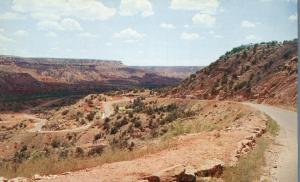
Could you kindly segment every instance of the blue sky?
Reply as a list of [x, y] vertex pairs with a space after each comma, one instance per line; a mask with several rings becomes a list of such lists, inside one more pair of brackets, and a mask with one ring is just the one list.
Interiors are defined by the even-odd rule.
[[280, 41], [293, 39], [297, 37], [297, 0], [0, 0], [0, 54], [34, 57], [92, 58], [99, 59], [120, 60], [129, 65], [207, 65], [232, 48], [243, 44], [274, 40]]

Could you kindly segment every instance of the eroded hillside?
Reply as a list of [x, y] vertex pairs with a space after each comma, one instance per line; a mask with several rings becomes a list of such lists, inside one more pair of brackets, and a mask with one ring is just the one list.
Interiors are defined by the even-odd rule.
[[285, 41], [283, 43], [273, 42], [263, 43], [238, 47], [233, 49], [222, 56], [215, 62], [187, 78], [178, 86], [169, 91], [170, 94], [175, 97], [181, 97], [205, 99], [215, 99], [224, 100], [226, 99], [242, 101], [249, 100], [254, 100], [260, 103], [265, 103], [290, 107], [296, 107], [297, 88], [297, 65], [298, 61], [297, 52], [297, 40]]
[[180, 74], [173, 74], [173, 69], [168, 67], [164, 67], [164, 72], [161, 73], [149, 68], [129, 67], [123, 64], [119, 61], [95, 60], [85, 59], [69, 59], [47, 58], [26, 58], [10, 56], [0, 56], [0, 95], [7, 99], [7, 95], [26, 94], [64, 94], [89, 92], [98, 91], [103, 91], [136, 87], [147, 87], [149, 88], [167, 86], [178, 84], [178, 83], [196, 70], [191, 67], [176, 67], [176, 70], [180, 72]]

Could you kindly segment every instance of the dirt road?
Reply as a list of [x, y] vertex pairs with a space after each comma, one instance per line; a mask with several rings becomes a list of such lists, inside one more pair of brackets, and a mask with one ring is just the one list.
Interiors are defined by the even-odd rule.
[[[26, 114], [31, 111], [28, 110], [23, 116], [29, 119], [34, 119], [39, 121], [34, 124], [34, 127], [26, 131], [30, 132], [49, 133], [68, 132], [77, 132], [88, 129], [93, 123], [90, 123], [86, 125], [75, 128], [69, 129], [59, 130], [53, 131], [49, 130], [49, 131], [42, 130], [42, 128], [46, 123], [46, 119], [37, 118], [36, 116], [31, 114]], [[108, 101], [103, 103], [103, 107], [104, 109], [102, 118], [109, 117], [114, 112], [113, 105], [114, 104], [122, 102], [128, 101], [131, 99], [127, 98], [117, 99], [119, 100]], [[39, 107], [46, 106], [46, 104], [44, 104], [34, 108], [34, 109], [38, 109]], [[54, 104], [52, 103], [59, 101], [57, 100], [49, 102], [47, 104]]]
[[126, 102], [130, 100], [130, 99], [126, 97], [121, 99], [110, 101], [104, 102], [103, 105], [104, 111], [102, 116], [102, 120], [103, 119], [110, 116], [112, 113], [113, 115], [114, 110], [113, 105], [114, 104], [122, 102]]
[[272, 167], [271, 171], [272, 177], [272, 181], [287, 182], [287, 181], [292, 182], [297, 181], [297, 160], [298, 162], [297, 153], [298, 155], [297, 146], [297, 113], [291, 111], [280, 109], [276, 107], [263, 105], [259, 104], [245, 103], [265, 113], [274, 119], [280, 126], [280, 132], [276, 139], [276, 143], [278, 143], [279, 155], [276, 167]]

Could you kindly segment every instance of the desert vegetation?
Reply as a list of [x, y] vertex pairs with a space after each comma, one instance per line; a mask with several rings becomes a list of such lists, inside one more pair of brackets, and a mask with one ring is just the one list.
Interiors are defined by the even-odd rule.
[[297, 40], [280, 42], [274, 41], [268, 42], [264, 42], [257, 44], [244, 45], [234, 48], [223, 55], [215, 62], [187, 78], [178, 86], [169, 90], [169, 93], [175, 97], [185, 98], [184, 97], [203, 99], [235, 100], [239, 101], [254, 100], [260, 103], [265, 103], [277, 105], [284, 107], [291, 108], [296, 106], [296, 99], [295, 95], [297, 78], [297, 64], [298, 60], [296, 55], [297, 51]]
[[[113, 104], [113, 114], [105, 118], [97, 118], [102, 111], [101, 103], [109, 102], [110, 96], [93, 94], [73, 102], [67, 102], [71, 105], [66, 105], [59, 108], [54, 106], [47, 115], [49, 121], [54, 118], [62, 118], [67, 117], [66, 121], [70, 121], [71, 117], [75, 123], [82, 119], [93, 124], [86, 131], [59, 133], [52, 133], [38, 134], [22, 132], [21, 133], [12, 135], [10, 141], [15, 141], [15, 138], [23, 137], [22, 142], [17, 144], [9, 153], [2, 153], [6, 155], [2, 160], [0, 174], [9, 177], [14, 177], [20, 175], [29, 177], [37, 173], [43, 175], [53, 174], [82, 169], [95, 166], [100, 164], [133, 159], [142, 157], [148, 154], [156, 153], [177, 146], [176, 142], [176, 138], [187, 134], [219, 131], [229, 129], [234, 123], [238, 123], [253, 114], [248, 111], [235, 106], [235, 103], [228, 102], [220, 103], [213, 101], [200, 101], [180, 99], [168, 99], [153, 97], [144, 97], [142, 96], [134, 97], [128, 101]], [[50, 128], [47, 126], [42, 129], [58, 131], [63, 128]], [[79, 114], [82, 108], [87, 108], [85, 114]], [[5, 141], [2, 145], [13, 145], [9, 141]], [[66, 125], [63, 129], [75, 127]], [[63, 124], [58, 122], [57, 127]], [[75, 128], [82, 126], [79, 123]], [[218, 132], [214, 136], [218, 137]], [[95, 108], [99, 109], [95, 112]]]

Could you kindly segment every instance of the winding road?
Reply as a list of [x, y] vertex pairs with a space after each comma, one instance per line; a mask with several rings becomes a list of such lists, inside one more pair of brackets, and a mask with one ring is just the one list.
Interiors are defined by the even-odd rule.
[[245, 103], [245, 104], [255, 108], [265, 113], [277, 122], [280, 126], [280, 130], [279, 134], [276, 138], [276, 143], [279, 143], [280, 149], [277, 168], [273, 168], [275, 175], [275, 180], [281, 182], [297, 182], [297, 163], [298, 159], [297, 138], [297, 113], [292, 111], [284, 110], [276, 107], [259, 104]]
[[[70, 132], [77, 132], [85, 130], [89, 128], [93, 124], [92, 122], [86, 125], [75, 128], [70, 129], [58, 130], [53, 131], [51, 130], [42, 130], [42, 128], [46, 123], [47, 120], [45, 119], [38, 118], [35, 116], [31, 114], [28, 114], [29, 110], [24, 114], [24, 118], [25, 117], [29, 119], [34, 119], [39, 121], [34, 124], [34, 127], [26, 131], [30, 132], [47, 133], [51, 133]], [[130, 99], [126, 97], [117, 100], [107, 101], [103, 103], [103, 107], [104, 109], [102, 117], [102, 119], [108, 117], [114, 113], [113, 104], [119, 103], [121, 102], [125, 102], [130, 100]], [[44, 104], [34, 108], [36, 109], [40, 108], [38, 107], [47, 106]], [[52, 104], [57, 101], [51, 101], [53, 102], [49, 102], [48, 104]]]

